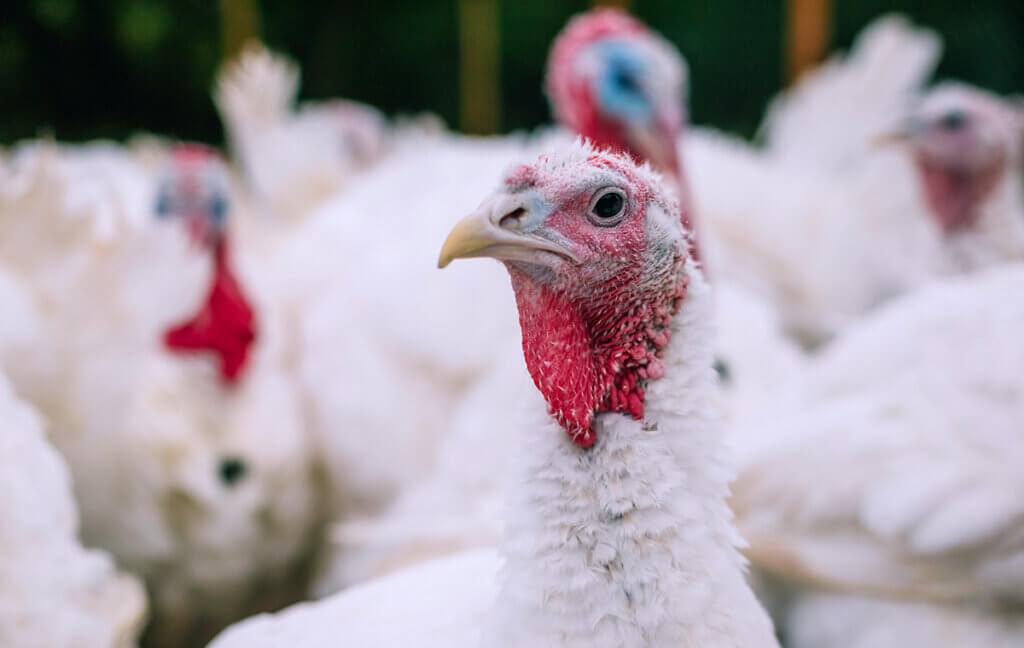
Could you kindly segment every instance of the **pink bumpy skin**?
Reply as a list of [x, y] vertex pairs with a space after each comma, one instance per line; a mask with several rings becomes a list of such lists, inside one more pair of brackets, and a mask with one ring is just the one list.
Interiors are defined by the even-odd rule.
[[[554, 418], [580, 447], [588, 447], [596, 441], [593, 419], [600, 412], [617, 412], [642, 420], [647, 384], [665, 375], [661, 357], [670, 336], [670, 323], [687, 293], [687, 276], [682, 267], [690, 252], [674, 196], [649, 167], [636, 165], [628, 156], [595, 149], [585, 143], [510, 170], [500, 191], [451, 233], [441, 260], [463, 256], [490, 256], [503, 260], [509, 271], [518, 306], [526, 366]], [[474, 242], [445, 257], [465, 223], [475, 226], [471, 235], [458, 235]]]

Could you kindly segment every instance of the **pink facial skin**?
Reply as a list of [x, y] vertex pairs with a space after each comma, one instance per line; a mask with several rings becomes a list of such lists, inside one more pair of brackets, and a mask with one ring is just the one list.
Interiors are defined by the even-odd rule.
[[597, 188], [582, 182], [570, 171], [548, 174], [543, 171], [543, 163], [515, 168], [505, 180], [510, 192], [529, 191], [540, 195], [551, 208], [542, 225], [544, 237], [562, 244], [577, 261], [561, 260], [545, 266], [507, 260], [519, 311], [525, 359], [530, 375], [547, 402], [552, 415], [580, 447], [590, 447], [596, 440], [592, 419], [600, 412], [621, 412], [641, 421], [644, 415], [645, 390], [649, 382], [665, 375], [661, 357], [670, 335], [669, 324], [684, 300], [688, 283], [680, 269], [687, 253], [683, 240], [651, 242], [646, 222], [647, 208], [652, 202], [654, 189], [641, 178], [629, 158], [604, 152], [591, 155], [584, 165], [611, 170], [619, 181], [614, 186], [625, 191], [627, 208], [624, 218], [614, 226], [596, 226], [587, 216]]
[[1010, 170], [1018, 168], [1024, 136], [1024, 111], [1013, 103], [978, 88], [956, 82], [942, 82], [925, 95], [897, 136], [897, 140], [908, 144], [918, 172], [922, 194], [937, 224], [949, 235], [973, 228], [982, 214], [984, 204]]
[[978, 168], [970, 168], [950, 164], [945, 160], [931, 155], [920, 150], [914, 157], [920, 178], [923, 195], [937, 223], [947, 234], [969, 229], [976, 221], [979, 215], [979, 207], [1000, 181], [1006, 166], [1005, 157], [1001, 156]]

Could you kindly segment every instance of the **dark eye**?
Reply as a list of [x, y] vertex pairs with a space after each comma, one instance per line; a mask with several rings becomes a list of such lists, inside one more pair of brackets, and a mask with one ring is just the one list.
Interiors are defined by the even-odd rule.
[[247, 470], [247, 464], [242, 460], [235, 457], [227, 457], [222, 459], [218, 467], [218, 472], [221, 482], [227, 486], [233, 486], [239, 482], [246, 474]]
[[159, 190], [155, 207], [155, 212], [157, 217], [163, 219], [169, 217], [172, 213], [174, 205], [170, 187], [166, 186], [162, 186]]
[[592, 199], [588, 214], [591, 221], [596, 225], [605, 227], [617, 225], [623, 218], [625, 214], [626, 200], [624, 192], [618, 188], [610, 187], [599, 190]]
[[728, 364], [720, 358], [719, 358], [714, 361], [713, 367], [717, 374], [721, 384], [726, 385], [731, 384], [731, 372]]
[[639, 86], [634, 76], [627, 71], [622, 69], [615, 69], [612, 73], [612, 77], [615, 84], [619, 89], [632, 92], [639, 92]]
[[226, 218], [227, 210], [228, 206], [225, 198], [219, 194], [217, 194], [211, 199], [210, 206], [210, 211], [214, 221], [218, 225], [223, 224]]
[[155, 209], [156, 216], [161, 219], [166, 218], [171, 214], [171, 202], [170, 197], [165, 194], [161, 193], [158, 197]]
[[942, 129], [953, 132], [963, 129], [967, 124], [968, 119], [966, 114], [962, 111], [958, 110], [953, 110], [943, 115], [939, 120], [939, 124]]

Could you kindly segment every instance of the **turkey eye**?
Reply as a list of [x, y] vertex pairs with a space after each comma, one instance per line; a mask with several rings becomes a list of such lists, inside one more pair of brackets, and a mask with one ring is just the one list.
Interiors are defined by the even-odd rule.
[[223, 224], [227, 211], [227, 202], [224, 197], [218, 194], [211, 199], [210, 206], [210, 212], [215, 223], [219, 225]]
[[235, 485], [246, 475], [247, 469], [247, 465], [243, 460], [233, 457], [228, 457], [222, 459], [218, 467], [218, 473], [222, 483], [229, 487]]
[[639, 92], [639, 86], [635, 78], [625, 70], [617, 69], [611, 75], [616, 86], [622, 90], [632, 92]]
[[617, 225], [624, 218], [626, 201], [624, 193], [620, 189], [614, 188], [607, 188], [598, 191], [592, 200], [588, 214], [591, 221], [596, 225], [605, 227]]
[[954, 132], [960, 130], [966, 126], [967, 120], [967, 115], [963, 112], [959, 110], [954, 110], [947, 113], [940, 118], [940, 124], [943, 129]]

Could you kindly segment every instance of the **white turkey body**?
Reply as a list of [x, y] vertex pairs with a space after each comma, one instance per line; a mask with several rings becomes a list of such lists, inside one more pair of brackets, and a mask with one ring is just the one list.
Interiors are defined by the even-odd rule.
[[930, 29], [915, 27], [903, 16], [885, 15], [873, 21], [860, 32], [846, 56], [834, 55], [815, 69], [802, 76], [793, 86], [771, 101], [767, 109], [760, 128], [768, 155], [785, 165], [815, 173], [839, 174], [855, 169], [871, 156], [871, 140], [891, 128], [913, 103], [923, 90], [939, 61], [943, 46], [941, 37]]
[[[780, 306], [786, 326], [811, 345], [827, 340], [861, 315], [884, 302], [939, 277], [973, 271], [1024, 256], [1024, 194], [1020, 181], [1024, 119], [1011, 105], [981, 91], [957, 84], [943, 84], [925, 92], [924, 85], [939, 55], [937, 37], [890, 16], [866, 28], [849, 57], [830, 61], [804, 78], [772, 104], [763, 131], [768, 144], [763, 151], [715, 133], [695, 132], [685, 143], [695, 203], [708, 234], [712, 269]], [[926, 197], [935, 178], [920, 168], [921, 148], [951, 134], [940, 132], [948, 115], [951, 120], [965, 115], [973, 130], [963, 129], [988, 156], [1001, 161], [995, 184], [971, 194], [973, 217], [947, 232], [936, 222], [936, 204]], [[960, 144], [946, 148], [945, 167], [955, 188], [962, 165], [969, 163], [970, 147]], [[870, 141], [896, 128], [907, 129], [905, 150], [871, 150]], [[948, 203], [961, 187], [942, 195]]]
[[[50, 420], [52, 442], [69, 464], [81, 513], [83, 541], [110, 551], [121, 564], [145, 578], [152, 595], [153, 622], [148, 632], [153, 645], [179, 646], [207, 638], [233, 619], [294, 600], [304, 589], [304, 566], [318, 532], [317, 484], [312, 472], [312, 447], [306, 435], [296, 388], [285, 367], [289, 347], [277, 309], [260, 288], [261, 260], [238, 254], [243, 277], [255, 287], [260, 333], [245, 377], [234, 388], [223, 385], [210, 358], [173, 355], [163, 345], [163, 332], [194, 312], [208, 289], [213, 267], [208, 255], [190, 241], [179, 221], [155, 219], [159, 166], [150, 167], [124, 149], [103, 150], [120, 166], [82, 163], [90, 171], [79, 177], [61, 170], [75, 165], [74, 151], [51, 150], [14, 178], [25, 182], [15, 204], [26, 208], [16, 216], [3, 212], [24, 242], [35, 241], [35, 250], [22, 258], [14, 247], [0, 259], [25, 284], [38, 325], [30, 354], [23, 345], [0, 347], [17, 388]], [[96, 197], [77, 212], [60, 199], [82, 192]], [[121, 205], [115, 228], [97, 227], [111, 220], [94, 205]], [[68, 233], [61, 239], [48, 234], [61, 228]], [[137, 196], [130, 204], [117, 199], [117, 195]]]
[[[418, 646], [472, 647], [505, 643], [487, 643], [489, 617], [505, 605], [498, 596], [505, 562], [501, 553], [489, 548], [477, 548], [425, 562], [410, 560], [413, 566], [357, 586], [316, 603], [298, 605], [277, 614], [257, 617], [231, 627], [211, 644], [211, 648], [269, 648], [273, 646], [307, 645], [312, 648], [333, 645], [342, 637], [366, 645], [387, 646], [413, 643]], [[693, 579], [711, 579], [718, 584], [711, 596], [723, 596], [710, 625], [722, 624], [712, 633], [731, 631], [745, 636], [742, 640], [728, 640], [722, 634], [676, 645], [773, 646], [770, 624], [750, 593], [747, 601], [742, 594], [745, 586], [734, 563], [723, 557], [704, 556], [686, 563], [694, 567]], [[547, 453], [547, 446], [565, 444], [564, 433], [551, 422], [535, 392], [529, 400], [529, 413], [507, 412], [501, 414], [523, 424], [539, 427], [524, 437], [521, 428], [507, 451], [532, 465]], [[653, 448], [637, 449], [648, 441], [627, 440], [641, 425], [624, 417], [614, 416], [601, 422], [602, 436], [615, 440], [607, 445], [608, 461], [619, 452], [649, 456]], [[594, 585], [559, 575], [555, 560], [511, 579], [545, 578], [553, 602], [584, 595], [577, 590]], [[534, 546], [565, 542], [559, 531], [521, 528], [510, 546], [514, 551]], [[703, 318], [709, 313], [710, 295], [706, 286], [691, 284], [692, 301], [680, 319]], [[694, 352], [710, 366], [710, 354], [697, 352], [697, 339], [707, 332], [692, 331], [693, 336], [679, 332], [675, 348], [679, 357]], [[512, 499], [530, 499], [531, 505], [553, 495], [546, 480], [540, 479]], [[716, 476], [725, 469], [722, 457], [699, 459], [690, 457]], [[565, 646], [630, 645], [618, 643], [610, 627], [606, 643], [575, 643], [567, 637]], [[708, 538], [698, 531], [690, 549], [696, 553], [706, 550]], [[666, 412], [688, 411], [692, 403], [688, 397], [685, 405], [666, 400]], [[518, 644], [513, 635], [501, 635], [517, 646], [542, 645], [522, 638]], [[663, 378], [658, 384], [666, 393], [680, 387]], [[747, 610], [736, 617], [730, 617], [729, 605], [737, 605]], [[505, 395], [505, 402], [522, 401], [519, 394]], [[664, 574], [673, 568], [663, 564], [655, 573]], [[636, 564], [637, 576], [648, 572]], [[691, 479], [702, 481], [704, 476], [691, 475]], [[511, 509], [519, 511], [524, 504], [513, 505]], [[709, 368], [703, 374], [710, 383]], [[628, 436], [617, 440], [619, 432]], [[672, 470], [682, 470], [673, 462]]]
[[146, 618], [146, 601], [142, 585], [131, 576], [118, 572], [109, 556], [100, 551], [83, 549], [77, 537], [78, 513], [71, 492], [70, 476], [62, 459], [46, 441], [42, 421], [30, 407], [17, 399], [4, 376], [0, 374], [0, 502], [0, 623], [0, 644], [7, 646], [32, 646], [38, 648], [73, 648], [85, 645], [98, 648], [127, 648], [134, 646]]
[[[523, 422], [512, 413], [497, 412], [494, 403], [528, 400], [535, 390], [523, 360], [518, 343], [501, 349], [487, 372], [475, 380], [451, 411], [448, 431], [440, 441], [431, 471], [421, 480], [401, 490], [393, 503], [378, 516], [342, 522], [336, 526], [331, 539], [337, 547], [334, 559], [316, 587], [319, 593], [331, 592], [424, 560], [474, 547], [491, 546], [501, 538], [502, 525], [501, 495], [509, 480], [509, 451], [497, 439], [512, 439]], [[764, 303], [726, 284], [714, 286], [715, 318], [715, 367], [719, 374], [714, 400], [727, 425], [727, 439], [737, 421], [755, 416], [802, 367], [804, 356], [784, 336], [776, 315]]]
[[270, 211], [269, 217], [285, 223], [299, 221], [313, 208], [336, 193], [354, 174], [377, 159], [385, 150], [389, 136], [387, 124], [382, 114], [369, 106], [342, 100], [296, 106], [300, 71], [293, 62], [253, 41], [243, 50], [238, 60], [227, 65], [219, 74], [214, 96], [237, 162], [256, 201]]
[[[519, 135], [489, 139], [423, 135], [403, 139], [392, 153], [343, 193], [316, 211], [289, 242], [275, 265], [288, 275], [282, 285], [296, 286], [289, 299], [300, 325], [299, 379], [313, 411], [312, 422], [328, 466], [332, 486], [339, 495], [337, 511], [374, 512], [404, 486], [418, 482], [432, 465], [439, 439], [447, 432], [455, 403], [464, 391], [490, 368], [503, 341], [517, 341], [519, 333], [507, 276], [500, 267], [459, 267], [444, 276], [437, 270], [436, 248], [457, 218], [471, 209], [499, 174], [518, 156], [536, 149], [539, 143]], [[474, 295], [474, 303], [466, 304], [464, 295]]]
[[[964, 633], [970, 632], [973, 645], [1019, 645], [1024, 636], [1019, 607], [1024, 571], [1022, 483], [1020, 431], [1024, 428], [1024, 386], [1018, 372], [1024, 357], [1019, 335], [1024, 325], [1024, 266], [1013, 264], [973, 276], [941, 282], [905, 297], [856, 324], [814, 361], [776, 410], [766, 411], [746, 436], [733, 501], [755, 565], [799, 586], [844, 591], [854, 596], [875, 597], [875, 601], [800, 593], [793, 612], [781, 624], [800, 646], [926, 645], [946, 627], [951, 629], [938, 645], [963, 645]], [[889, 597], [912, 603], [884, 602]]]

